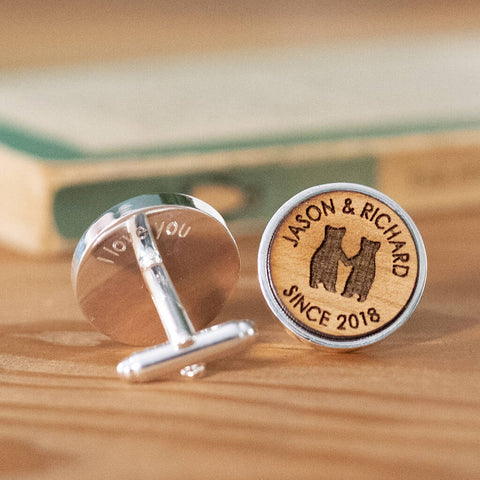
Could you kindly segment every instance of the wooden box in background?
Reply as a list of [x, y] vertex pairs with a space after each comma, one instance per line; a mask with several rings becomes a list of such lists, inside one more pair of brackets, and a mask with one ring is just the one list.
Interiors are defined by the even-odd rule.
[[82, 232], [102, 212], [126, 198], [146, 193], [175, 191], [195, 195], [216, 207], [238, 232], [259, 231], [277, 207], [300, 190], [321, 183], [348, 181], [375, 186], [409, 210], [439, 208], [480, 203], [480, 99], [475, 89], [480, 82], [476, 41], [465, 35], [457, 38], [438, 36], [432, 38], [347, 43], [328, 48], [302, 47], [143, 60], [6, 73], [0, 78], [0, 166], [0, 237], [4, 243], [36, 254], [72, 249]]

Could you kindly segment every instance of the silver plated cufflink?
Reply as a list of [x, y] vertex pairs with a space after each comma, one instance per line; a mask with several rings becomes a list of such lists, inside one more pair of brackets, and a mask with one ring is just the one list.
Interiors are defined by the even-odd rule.
[[131, 381], [150, 381], [178, 371], [185, 377], [199, 377], [206, 369], [203, 362], [236, 352], [254, 340], [256, 332], [254, 324], [246, 320], [232, 321], [210, 327], [204, 328], [221, 310], [238, 279], [240, 264], [237, 246], [222, 217], [211, 206], [195, 198], [180, 194], [140, 195], [121, 203], [106, 212], [89, 227], [77, 245], [72, 264], [72, 279], [73, 287], [83, 313], [98, 330], [115, 340], [132, 345], [156, 345], [134, 354], [118, 363], [117, 370], [119, 376]]
[[382, 193], [362, 185], [346, 183], [335, 183], [312, 187], [295, 195], [276, 212], [265, 229], [260, 245], [258, 257], [258, 272], [261, 289], [269, 307], [285, 327], [301, 339], [320, 345], [340, 349], [352, 349], [371, 344], [388, 336], [406, 321], [414, 311], [423, 293], [427, 274], [427, 258], [422, 238], [413, 221], [399, 205]]

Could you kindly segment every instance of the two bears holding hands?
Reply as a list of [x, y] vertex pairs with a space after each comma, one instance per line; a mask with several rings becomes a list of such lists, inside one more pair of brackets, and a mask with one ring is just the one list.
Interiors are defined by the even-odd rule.
[[310, 267], [310, 287], [317, 288], [321, 282], [327, 291], [335, 293], [338, 271], [338, 264], [340, 260], [345, 266], [351, 266], [352, 268], [347, 280], [343, 291], [341, 295], [348, 298], [358, 295], [358, 301], [361, 302], [365, 301], [375, 278], [376, 269], [375, 256], [382, 243], [375, 241], [368, 240], [365, 236], [361, 238], [361, 243], [359, 252], [350, 258], [346, 256], [341, 246], [343, 238], [346, 232], [346, 228], [342, 227], [338, 228], [327, 225], [325, 228], [325, 234], [324, 239], [311, 258]]

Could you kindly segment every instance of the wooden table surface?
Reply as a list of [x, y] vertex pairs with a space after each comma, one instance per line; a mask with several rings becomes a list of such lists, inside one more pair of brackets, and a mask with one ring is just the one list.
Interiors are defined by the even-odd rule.
[[246, 317], [258, 323], [259, 339], [247, 352], [208, 365], [208, 376], [192, 381], [175, 380], [135, 385], [125, 383], [116, 377], [115, 364], [134, 349], [114, 343], [96, 331], [82, 318], [69, 283], [70, 258], [33, 260], [0, 250], [0, 464], [1, 478], [44, 479], [110, 478], [119, 479], [197, 479], [376, 478], [467, 479], [480, 478], [480, 326], [479, 322], [480, 252], [480, 208], [413, 215], [425, 239], [429, 260], [429, 276], [424, 297], [410, 320], [386, 340], [364, 349], [344, 354], [311, 347], [289, 336], [265, 306], [256, 278], [256, 255], [259, 237], [239, 238], [243, 264], [239, 286], [218, 321]]

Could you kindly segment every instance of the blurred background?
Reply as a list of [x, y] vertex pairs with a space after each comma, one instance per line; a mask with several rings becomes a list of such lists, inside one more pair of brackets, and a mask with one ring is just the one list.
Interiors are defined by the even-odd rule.
[[[422, 1], [224, 1], [120, 1], [1, 0], [0, 5], [0, 160], [3, 170], [0, 185], [1, 224], [0, 235], [3, 242], [34, 253], [71, 249], [83, 230], [104, 210], [130, 196], [157, 191], [177, 191], [193, 194], [213, 204], [239, 232], [259, 231], [271, 214], [293, 194], [312, 185], [337, 181], [351, 181], [376, 186], [410, 210], [437, 212], [448, 207], [480, 205], [480, 2], [471, 1], [441, 2]], [[11, 222], [17, 224], [18, 237], [12, 236]]]
[[340, 41], [413, 35], [452, 34], [469, 32], [478, 34], [480, 26], [480, 3], [473, 0], [443, 1], [385, 1], [378, 0], [298, 1], [294, 2], [280, 1], [174, 1], [82, 0], [74, 2], [55, 0], [36, 1], [30, 0], [2, 0], [0, 22], [0, 67], [5, 70], [36, 66], [98, 62], [108, 60], [213, 51], [224, 51], [275, 46], [281, 47], [302, 44], [332, 44]]

